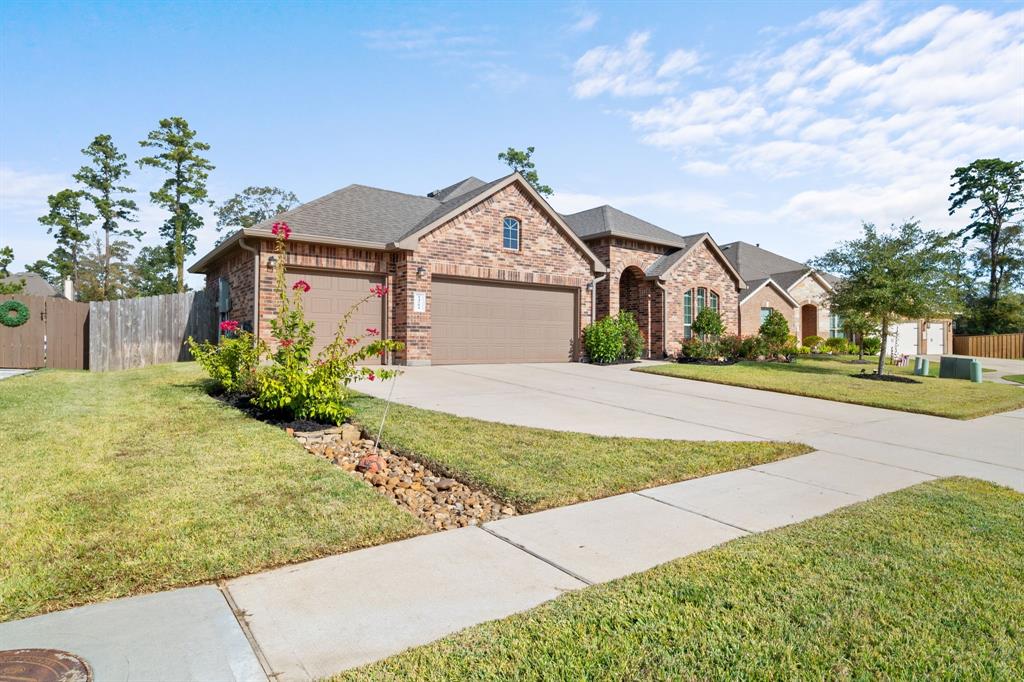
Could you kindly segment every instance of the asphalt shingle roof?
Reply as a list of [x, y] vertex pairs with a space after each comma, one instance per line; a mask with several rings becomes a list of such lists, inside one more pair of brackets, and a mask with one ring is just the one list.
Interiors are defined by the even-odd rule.
[[743, 279], [749, 282], [771, 277], [780, 285], [788, 289], [802, 275], [811, 269], [806, 265], [748, 243], [739, 241], [720, 246], [724, 254]]
[[0, 278], [0, 283], [9, 284], [17, 284], [24, 281], [24, 287], [21, 292], [24, 295], [29, 295], [49, 297], [59, 296], [57, 290], [41, 276], [33, 272], [23, 272]]
[[565, 221], [581, 239], [585, 240], [603, 235], [625, 236], [672, 246], [686, 247], [685, 237], [669, 231], [608, 205], [604, 205], [576, 213], [562, 216]]
[[436, 199], [443, 202], [453, 198], [458, 195], [480, 187], [487, 183], [473, 176], [471, 176], [462, 180], [447, 187], [428, 193], [428, 197]]
[[661, 256], [647, 267], [645, 274], [649, 277], [661, 277], [672, 269], [689, 251], [689, 247], [695, 242], [708, 233], [699, 233], [697, 234], [680, 237], [685, 244], [685, 247]]

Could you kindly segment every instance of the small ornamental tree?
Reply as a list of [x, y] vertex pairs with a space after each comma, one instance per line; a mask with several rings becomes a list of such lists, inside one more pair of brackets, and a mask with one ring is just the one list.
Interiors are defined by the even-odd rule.
[[884, 372], [885, 349], [890, 330], [900, 319], [926, 319], [948, 315], [956, 306], [957, 299], [954, 255], [949, 248], [950, 238], [937, 233], [922, 230], [917, 222], [908, 222], [883, 234], [872, 224], [864, 224], [861, 238], [844, 242], [813, 262], [814, 267], [840, 275], [840, 280], [829, 295], [830, 310], [847, 320], [859, 314], [879, 330], [883, 352], [879, 354], [877, 373], [880, 377]]
[[704, 307], [698, 313], [693, 322], [692, 328], [694, 333], [704, 341], [706, 341], [710, 338], [716, 339], [724, 333], [725, 327], [719, 312], [709, 307]]
[[634, 361], [641, 357], [644, 351], [645, 341], [637, 322], [635, 316], [632, 312], [623, 310], [618, 313], [617, 320], [622, 333], [623, 346], [622, 359], [628, 361]]
[[772, 354], [778, 354], [785, 347], [789, 340], [790, 332], [788, 322], [783, 314], [772, 308], [759, 328], [759, 335], [763, 341], [768, 352]]
[[[347, 388], [356, 379], [365, 378], [371, 381], [395, 377], [399, 371], [362, 366], [358, 363], [403, 348], [401, 342], [379, 338], [379, 329], [369, 328], [349, 337], [347, 327], [358, 308], [370, 299], [386, 295], [388, 288], [380, 285], [371, 288], [366, 296], [351, 307], [341, 320], [331, 342], [313, 359], [314, 324], [304, 318], [303, 296], [312, 289], [305, 280], [298, 280], [291, 287], [287, 286], [285, 266], [290, 228], [283, 222], [274, 225], [276, 263], [275, 268], [275, 289], [278, 299], [278, 311], [271, 323], [272, 348], [239, 329], [236, 321], [224, 321], [221, 328], [223, 335], [219, 344], [189, 342], [192, 353], [223, 389], [234, 393], [251, 386], [251, 402], [258, 407], [272, 411], [283, 411], [293, 418], [340, 422], [351, 416], [353, 410], [346, 404], [350, 395]], [[257, 366], [263, 358], [271, 360], [267, 366]], [[253, 349], [251, 353], [243, 353], [242, 346]]]

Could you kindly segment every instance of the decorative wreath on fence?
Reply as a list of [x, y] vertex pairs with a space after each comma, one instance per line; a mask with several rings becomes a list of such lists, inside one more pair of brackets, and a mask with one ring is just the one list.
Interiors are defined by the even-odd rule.
[[29, 320], [30, 312], [27, 306], [22, 302], [15, 300], [0, 301], [0, 323], [8, 327], [17, 327], [23, 325]]

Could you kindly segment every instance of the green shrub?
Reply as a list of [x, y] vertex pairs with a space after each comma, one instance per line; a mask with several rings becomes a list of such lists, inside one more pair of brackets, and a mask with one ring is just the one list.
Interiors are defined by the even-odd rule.
[[844, 338], [840, 337], [833, 337], [824, 340], [822, 344], [822, 348], [827, 351], [832, 353], [839, 354], [846, 353], [849, 349], [851, 344]]
[[267, 350], [265, 343], [256, 340], [252, 333], [237, 330], [238, 322], [227, 320], [221, 323], [222, 336], [219, 343], [204, 342], [198, 343], [189, 336], [188, 343], [191, 354], [196, 361], [210, 376], [221, 390], [230, 393], [252, 394], [256, 388], [256, 371]]
[[693, 322], [692, 328], [694, 335], [701, 339], [707, 341], [710, 337], [716, 339], [724, 333], [725, 327], [719, 312], [709, 307], [705, 307], [699, 311]]
[[733, 359], [740, 357], [744, 339], [737, 335], [722, 336], [718, 341], [718, 349], [719, 355], [726, 358]]
[[617, 319], [609, 316], [591, 323], [584, 330], [584, 347], [591, 362], [599, 364], [608, 364], [618, 361], [623, 355], [625, 347], [622, 328]]
[[881, 339], [877, 337], [865, 337], [862, 342], [863, 352], [869, 355], [877, 355], [881, 349]]
[[682, 340], [679, 355], [679, 359], [714, 359], [720, 357], [718, 342], [705, 341], [695, 338]]
[[633, 313], [628, 311], [619, 311], [616, 321], [622, 332], [623, 348], [621, 355], [622, 360], [631, 361], [636, 360], [642, 356], [644, 349], [644, 339]]
[[[759, 331], [759, 335], [764, 342], [766, 350], [772, 354], [780, 353], [787, 344], [791, 336], [788, 323], [785, 318], [779, 311], [772, 309], [760, 327]], [[795, 345], [795, 336], [792, 343]]]
[[768, 349], [766, 344], [761, 336], [751, 336], [743, 339], [740, 346], [739, 357], [748, 360], [755, 360], [760, 357], [764, 356], [768, 354]]
[[824, 340], [821, 336], [811, 335], [804, 338], [802, 344], [810, 350], [814, 350], [824, 342]]

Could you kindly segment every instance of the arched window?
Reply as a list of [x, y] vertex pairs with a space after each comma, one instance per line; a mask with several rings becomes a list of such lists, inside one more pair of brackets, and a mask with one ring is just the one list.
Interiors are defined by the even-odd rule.
[[719, 310], [719, 295], [712, 290], [709, 294], [709, 307], [716, 312], [720, 311]]
[[702, 287], [696, 289], [697, 307], [697, 314], [706, 307], [707, 303], [707, 289]]
[[520, 246], [520, 221], [513, 217], [505, 217], [503, 223], [503, 246], [507, 249], [518, 250]]

